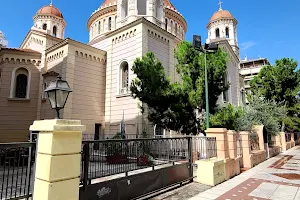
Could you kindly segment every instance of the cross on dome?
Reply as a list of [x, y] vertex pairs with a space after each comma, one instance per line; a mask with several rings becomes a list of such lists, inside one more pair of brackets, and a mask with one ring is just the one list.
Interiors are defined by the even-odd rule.
[[53, 0], [50, 0], [50, 6], [54, 5], [53, 4]]
[[220, 0], [219, 1], [218, 5], [220, 6], [219, 8], [220, 12], [222, 10], [222, 6], [223, 2]]

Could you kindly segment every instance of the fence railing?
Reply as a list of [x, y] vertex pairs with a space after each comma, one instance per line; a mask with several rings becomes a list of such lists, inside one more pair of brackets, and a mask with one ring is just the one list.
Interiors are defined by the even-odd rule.
[[250, 136], [251, 151], [253, 151], [260, 150], [259, 143], [259, 138], [257, 134], [256, 133], [252, 133]]
[[217, 152], [216, 149], [216, 138], [204, 138], [181, 137], [179, 138], [162, 138], [119, 140], [109, 140], [87, 141], [83, 141], [82, 145], [81, 174], [81, 181], [86, 181], [107, 176], [124, 173], [128, 176], [128, 173], [136, 170], [162, 165], [173, 164], [177, 162], [192, 162], [191, 156], [193, 152], [198, 152], [199, 159], [204, 158], [216, 157]]
[[237, 136], [237, 141], [236, 139], [237, 145], [237, 156], [243, 156], [243, 150], [242, 141], [242, 137], [239, 133]]
[[36, 148], [35, 143], [7, 143], [5, 144], [0, 144], [0, 199], [27, 199], [32, 196], [34, 173], [35, 152]]

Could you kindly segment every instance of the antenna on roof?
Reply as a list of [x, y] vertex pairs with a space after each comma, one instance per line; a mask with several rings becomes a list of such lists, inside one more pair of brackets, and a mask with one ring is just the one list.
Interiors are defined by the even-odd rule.
[[222, 9], [222, 3], [224, 3], [220, 0], [219, 0], [219, 4], [218, 2], [219, 7], [219, 11], [223, 10]]

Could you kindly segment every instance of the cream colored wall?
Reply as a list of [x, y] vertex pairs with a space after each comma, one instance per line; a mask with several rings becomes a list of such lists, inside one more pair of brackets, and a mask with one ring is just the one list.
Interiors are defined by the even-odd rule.
[[[1, 55], [0, 51], [0, 68], [1, 72], [0, 85], [0, 142], [7, 142], [28, 141], [29, 131], [29, 127], [36, 118], [36, 114], [38, 101], [38, 93], [39, 73], [40, 55], [36, 54], [11, 52]], [[13, 70], [20, 67], [23, 67], [29, 70], [31, 74], [30, 84], [29, 99], [21, 99], [9, 98], [11, 86], [11, 81]], [[19, 63], [17, 59], [21, 59]]]
[[[138, 107], [138, 101], [132, 98], [130, 94], [126, 95], [120, 95], [119, 90], [120, 90], [119, 83], [120, 70], [120, 65], [123, 61], [127, 61], [129, 65], [129, 68], [131, 68], [135, 59], [143, 55], [143, 44], [142, 23], [137, 25], [129, 28], [127, 30], [118, 32], [105, 40], [98, 43], [92, 46], [107, 51], [106, 81], [106, 88], [105, 111], [105, 134], [114, 134], [120, 130], [120, 123], [122, 119], [124, 110], [124, 114], [126, 125], [126, 132], [129, 134], [135, 134], [137, 127], [136, 125], [138, 121], [142, 121], [137, 119], [139, 115], [140, 110]], [[133, 80], [135, 76], [133, 71], [129, 70], [129, 83]]]
[[[95, 123], [104, 125], [104, 117], [105, 85], [105, 52], [95, 48], [77, 42], [72, 40], [66, 40], [65, 44], [61, 44], [60, 47], [48, 51], [46, 55], [46, 67], [48, 72], [53, 71], [59, 73], [62, 77], [62, 79], [67, 81], [73, 92], [70, 94], [64, 109], [61, 112], [61, 117], [68, 119], [78, 119], [83, 121], [81, 122], [87, 126], [86, 133], [94, 133]], [[50, 107], [48, 101], [43, 101], [41, 111], [41, 119], [51, 118], [50, 119], [54, 117], [54, 112]], [[53, 77], [45, 77], [44, 81], [51, 79], [56, 79]]]

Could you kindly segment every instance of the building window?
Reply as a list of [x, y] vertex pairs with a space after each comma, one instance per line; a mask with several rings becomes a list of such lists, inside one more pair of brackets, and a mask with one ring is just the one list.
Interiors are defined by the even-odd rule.
[[220, 38], [220, 31], [218, 27], [215, 31], [216, 35], [216, 38]]
[[137, 3], [138, 15], [147, 15], [147, 0], [138, 0]]
[[102, 33], [101, 32], [101, 22], [99, 20], [98, 25], [98, 34]]
[[57, 27], [55, 26], [53, 26], [53, 36], [55, 36], [56, 38], [57, 34]]
[[43, 24], [43, 30], [47, 30], [47, 24]]
[[226, 34], [226, 38], [229, 38], [229, 28], [227, 26], [225, 30]]
[[14, 70], [13, 69], [12, 75], [10, 93], [10, 98], [29, 98], [30, 80], [31, 75], [29, 71], [25, 68], [18, 68]]
[[165, 22], [165, 29], [167, 32], [168, 26], [168, 19], [166, 17]]
[[117, 27], [117, 16], [115, 16], [114, 27], [115, 30]]
[[27, 85], [28, 79], [27, 75], [23, 74], [19, 74], [18, 76], [17, 74], [16, 80], [15, 97], [16, 98], [26, 98], [27, 89]]
[[126, 94], [128, 93], [129, 77], [129, 69], [128, 64], [125, 60], [124, 63], [123, 61], [120, 67], [120, 94]]
[[91, 37], [92, 39], [94, 35], [92, 34], [94, 34], [93, 30], [94, 31], [93, 25], [91, 28]]
[[126, 18], [128, 15], [128, 0], [123, 0], [122, 3], [122, 12], [121, 13], [122, 19]]
[[[223, 91], [223, 102], [228, 102], [228, 91], [229, 89], [225, 91]], [[227, 73], [226, 73], [223, 78], [223, 85], [224, 87], [228, 84]]]
[[112, 27], [112, 19], [113, 18], [109, 17], [108, 22], [108, 30], [110, 31]]
[[177, 35], [178, 27], [177, 23], [175, 23], [175, 35]]
[[170, 31], [173, 35], [173, 21], [171, 19], [171, 25], [170, 23], [171, 27], [171, 31]]
[[163, 128], [161, 126], [157, 125], [155, 125], [154, 128], [154, 137], [157, 138], [163, 138], [165, 136], [165, 132]]

